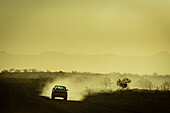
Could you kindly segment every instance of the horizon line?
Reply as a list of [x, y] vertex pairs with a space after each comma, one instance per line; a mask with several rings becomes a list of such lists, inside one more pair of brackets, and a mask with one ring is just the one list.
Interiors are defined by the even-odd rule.
[[0, 50], [1, 53], [4, 53], [12, 55], [29, 55], [36, 56], [40, 55], [44, 53], [58, 53], [68, 55], [83, 55], [87, 56], [100, 55], [112, 55], [119, 56], [134, 57], [147, 57], [154, 56], [160, 54], [166, 54], [170, 55], [168, 51], [160, 51], [156, 53], [157, 54], [142, 56], [144, 55], [138, 56], [140, 55], [122, 55], [110, 53], [96, 54], [91, 54], [77, 53], [72, 53], [70, 54], [65, 52], [59, 51], [43, 51], [39, 53], [33, 54], [17, 54], [11, 53], [7, 51], [3, 50]]

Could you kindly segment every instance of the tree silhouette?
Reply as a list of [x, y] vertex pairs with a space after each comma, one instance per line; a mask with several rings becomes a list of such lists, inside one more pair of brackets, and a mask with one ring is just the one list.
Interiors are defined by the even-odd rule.
[[111, 79], [107, 77], [103, 79], [103, 83], [105, 91], [108, 87], [112, 86], [111, 85]]
[[119, 86], [123, 89], [128, 87], [128, 83], [131, 83], [131, 80], [127, 78], [121, 79], [123, 80], [119, 79], [117, 82], [117, 86]]
[[169, 91], [170, 87], [170, 82], [165, 81], [162, 85], [162, 89], [165, 91]]

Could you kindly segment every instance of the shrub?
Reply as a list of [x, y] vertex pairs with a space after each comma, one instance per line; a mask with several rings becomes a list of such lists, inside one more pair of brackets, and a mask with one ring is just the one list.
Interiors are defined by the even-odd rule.
[[117, 82], [117, 86], [119, 86], [123, 89], [128, 87], [128, 83], [131, 83], [131, 80], [127, 78], [121, 79], [123, 80], [119, 79]]

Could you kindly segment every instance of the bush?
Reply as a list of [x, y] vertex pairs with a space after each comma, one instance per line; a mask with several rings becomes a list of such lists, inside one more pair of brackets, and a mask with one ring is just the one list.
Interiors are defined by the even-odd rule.
[[119, 79], [117, 82], [117, 86], [119, 86], [123, 89], [128, 87], [128, 83], [131, 83], [131, 80], [127, 78], [121, 79], [123, 80]]

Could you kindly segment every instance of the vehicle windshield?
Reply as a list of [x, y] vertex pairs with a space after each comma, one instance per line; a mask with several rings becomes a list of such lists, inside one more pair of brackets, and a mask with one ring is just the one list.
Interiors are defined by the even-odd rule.
[[54, 89], [59, 90], [66, 90], [66, 88], [62, 86], [55, 86]]

